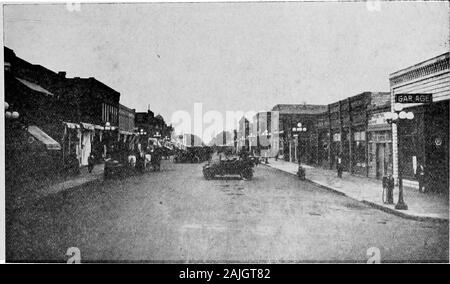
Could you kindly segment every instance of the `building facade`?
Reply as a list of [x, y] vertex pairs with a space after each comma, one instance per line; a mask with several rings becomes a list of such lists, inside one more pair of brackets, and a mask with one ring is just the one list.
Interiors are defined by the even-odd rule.
[[13, 50], [4, 47], [4, 93], [5, 105], [9, 105], [5, 112], [5, 175], [8, 186], [12, 183], [32, 177], [39, 178], [41, 173], [47, 175], [59, 171], [61, 167], [61, 146], [55, 133], [51, 131], [58, 118], [54, 111], [56, 94], [47, 87], [57, 79], [57, 74], [39, 65], [34, 65], [16, 56]]
[[390, 96], [383, 96], [375, 100], [373, 100], [367, 111], [368, 116], [367, 131], [368, 154], [367, 159], [368, 162], [367, 167], [367, 175], [368, 177], [380, 179], [384, 176], [393, 175], [392, 136], [392, 126], [387, 122], [386, 117], [391, 110]]
[[121, 104], [119, 104], [119, 134], [122, 135], [131, 135], [134, 133], [135, 129], [135, 109], [132, 109], [125, 106]]
[[317, 121], [320, 115], [328, 109], [325, 105], [318, 105], [300, 104], [296, 105], [288, 104], [279, 104], [272, 107], [272, 118], [271, 122], [273, 130], [273, 137], [271, 143], [273, 150], [273, 155], [277, 154], [286, 161], [297, 162], [300, 160], [304, 163], [309, 164], [315, 164], [317, 159]]
[[66, 78], [65, 72], [59, 72], [58, 74], [62, 79], [58, 85], [53, 88], [58, 88], [58, 104], [60, 105], [61, 117], [65, 128], [62, 141], [65, 155], [76, 155], [81, 165], [83, 166], [88, 164], [88, 157], [92, 153], [98, 158], [104, 156], [107, 151], [117, 140], [119, 133], [119, 109], [120, 93], [92, 77], [88, 78]]
[[[119, 122], [119, 107], [120, 93], [94, 78], [66, 78], [66, 72], [54, 72], [42, 66], [30, 63], [16, 56], [12, 50], [5, 47], [5, 75], [8, 81], [7, 88], [8, 95], [13, 107], [18, 106], [21, 110], [23, 119], [25, 124], [35, 124], [61, 145], [61, 160], [65, 162], [69, 159], [76, 159], [80, 165], [87, 165], [88, 156], [93, 152], [100, 159], [106, 142], [111, 143], [117, 138]], [[110, 127], [104, 128], [108, 122]], [[24, 95], [18, 95], [21, 90]]]
[[[403, 104], [404, 109], [414, 114], [414, 119], [400, 122], [400, 125], [393, 125], [393, 171], [396, 179], [401, 168], [405, 185], [417, 186], [415, 175], [419, 164], [424, 165], [428, 183], [429, 190], [447, 194], [449, 190], [449, 119], [450, 79], [449, 53], [446, 53], [390, 74], [391, 104], [393, 109], [395, 102], [395, 96], [399, 94], [432, 94], [432, 102], [425, 104]], [[401, 159], [398, 158], [401, 153]]]
[[[376, 119], [377, 113], [381, 111], [386, 111], [390, 100], [390, 92], [365, 92], [348, 98], [328, 105], [326, 111], [316, 117], [316, 137], [316, 164], [323, 167], [331, 169], [336, 169], [336, 162], [338, 154], [341, 158], [344, 171], [363, 176], [369, 176], [370, 169], [369, 168], [370, 163], [377, 163], [377, 157], [372, 155], [374, 150], [370, 148], [374, 141], [370, 139], [376, 139], [380, 137], [379, 133], [372, 133], [372, 131], [390, 131], [390, 126], [383, 122], [379, 125]], [[386, 147], [392, 147], [390, 142], [382, 140], [387, 143]], [[385, 149], [387, 154], [383, 156], [389, 158], [389, 150]], [[389, 166], [389, 161], [386, 161], [383, 165]], [[369, 127], [369, 123], [374, 124]], [[373, 158], [372, 162], [368, 161]], [[390, 135], [386, 135], [387, 139]]]

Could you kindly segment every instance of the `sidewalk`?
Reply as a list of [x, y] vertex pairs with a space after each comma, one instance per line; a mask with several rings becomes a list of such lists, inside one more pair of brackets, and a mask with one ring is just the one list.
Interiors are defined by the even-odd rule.
[[[336, 171], [329, 170], [302, 165], [305, 169], [307, 180], [329, 190], [339, 193], [362, 202], [380, 210], [406, 218], [418, 220], [449, 221], [449, 201], [447, 196], [429, 193], [425, 194], [421, 193], [416, 189], [404, 186], [404, 197], [405, 203], [409, 206], [408, 210], [395, 210], [395, 205], [387, 205], [382, 202], [382, 188], [381, 181], [379, 180], [352, 175], [346, 172], [343, 173], [343, 179], [338, 179]], [[265, 165], [288, 173], [296, 175], [298, 168], [298, 164], [279, 160], [269, 159], [269, 164]], [[398, 201], [398, 188], [394, 188], [394, 204]]]
[[37, 200], [46, 196], [54, 194], [75, 187], [103, 178], [104, 164], [97, 164], [91, 173], [89, 173], [87, 167], [82, 167], [80, 170], [80, 174], [75, 176], [61, 177], [56, 177], [55, 179], [47, 181], [38, 181], [31, 183], [23, 184], [12, 189], [11, 190], [7, 198], [10, 203], [9, 205], [11, 209], [16, 209], [33, 203]]

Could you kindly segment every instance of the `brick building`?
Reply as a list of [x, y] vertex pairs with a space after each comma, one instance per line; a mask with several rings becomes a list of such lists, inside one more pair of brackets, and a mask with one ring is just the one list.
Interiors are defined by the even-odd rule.
[[336, 169], [336, 158], [340, 153], [345, 171], [365, 176], [369, 176], [368, 159], [369, 154], [368, 151], [369, 147], [368, 134], [369, 129], [368, 124], [370, 116], [379, 111], [378, 107], [386, 106], [390, 96], [389, 92], [365, 92], [357, 95], [328, 105], [328, 110], [318, 116], [316, 121], [317, 155], [316, 165], [317, 164], [330, 169]]

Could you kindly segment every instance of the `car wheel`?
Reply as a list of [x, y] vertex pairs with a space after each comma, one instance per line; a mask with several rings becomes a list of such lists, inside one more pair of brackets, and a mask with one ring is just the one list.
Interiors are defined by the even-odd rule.
[[204, 169], [203, 174], [206, 180], [208, 180], [212, 179], [213, 176], [210, 170], [205, 170]]

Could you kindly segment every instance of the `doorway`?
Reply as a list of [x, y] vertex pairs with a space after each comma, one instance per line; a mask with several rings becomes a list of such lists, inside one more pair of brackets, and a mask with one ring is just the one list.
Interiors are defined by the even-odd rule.
[[384, 143], [377, 143], [376, 146], [376, 179], [380, 179], [385, 175], [387, 171], [386, 154], [386, 144]]

